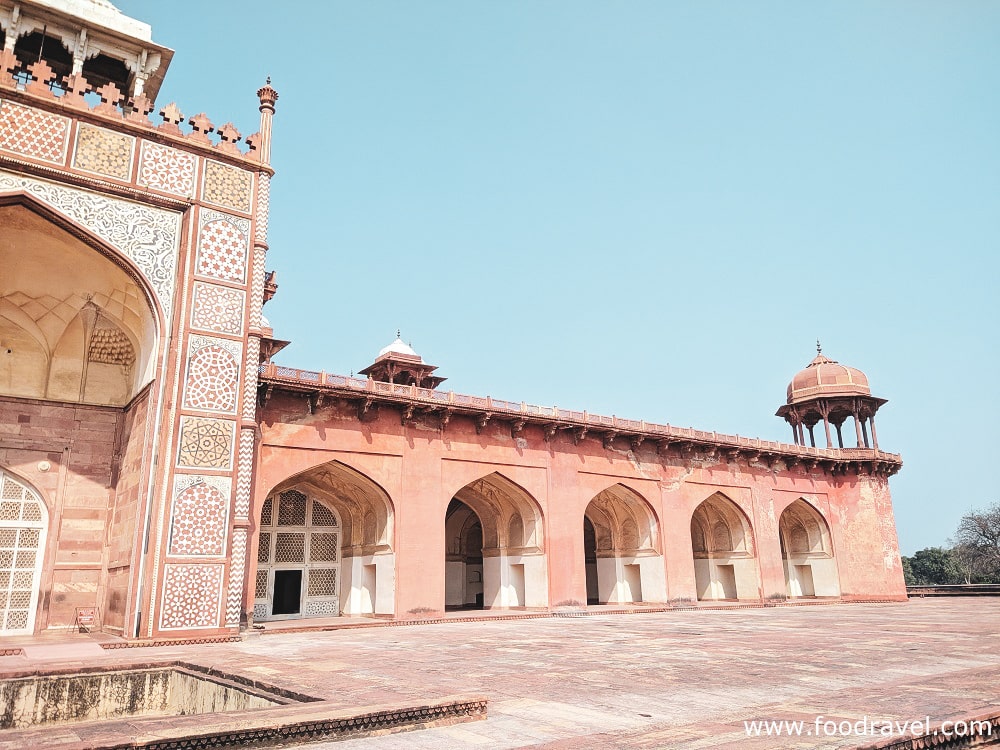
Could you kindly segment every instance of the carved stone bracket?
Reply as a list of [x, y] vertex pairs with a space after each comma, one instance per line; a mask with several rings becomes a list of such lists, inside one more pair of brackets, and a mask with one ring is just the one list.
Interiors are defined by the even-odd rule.
[[479, 416], [476, 425], [476, 430], [477, 434], [481, 434], [485, 428], [492, 416], [492, 414], [488, 412], [485, 412]]

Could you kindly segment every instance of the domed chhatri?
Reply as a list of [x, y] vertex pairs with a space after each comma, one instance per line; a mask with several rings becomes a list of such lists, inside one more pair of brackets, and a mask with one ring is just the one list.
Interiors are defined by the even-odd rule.
[[[794, 376], [787, 389], [787, 401], [776, 413], [792, 426], [795, 445], [806, 445], [803, 425], [808, 429], [810, 445], [815, 447], [814, 427], [821, 419], [824, 423], [827, 448], [834, 448], [829, 425], [836, 428], [838, 448], [844, 448], [841, 425], [851, 416], [855, 423], [858, 448], [878, 448], [874, 419], [875, 411], [888, 400], [872, 396], [867, 376], [861, 370], [843, 365], [823, 355], [821, 347], [817, 340], [817, 356], [802, 370]], [[867, 433], [870, 425], [871, 439]]]
[[819, 395], [828, 396], [870, 396], [871, 392], [866, 375], [860, 370], [843, 365], [826, 357], [820, 351], [807, 367], [794, 376], [787, 390], [787, 404], [801, 403]]
[[414, 385], [421, 388], [434, 389], [447, 379], [432, 374], [437, 367], [424, 362], [414, 349], [401, 339], [401, 332], [397, 329], [397, 336], [394, 341], [380, 350], [374, 363], [358, 372], [378, 381], [404, 385]]

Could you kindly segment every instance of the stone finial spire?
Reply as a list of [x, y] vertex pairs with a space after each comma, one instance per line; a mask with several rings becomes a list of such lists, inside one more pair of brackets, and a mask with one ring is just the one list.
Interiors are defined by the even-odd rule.
[[270, 86], [271, 80], [268, 76], [265, 85], [256, 92], [260, 102], [261, 121], [258, 146], [260, 159], [263, 164], [270, 164], [270, 157], [271, 125], [273, 115], [275, 111], [275, 104], [278, 98], [278, 94], [275, 89]]
[[816, 344], [817, 353], [818, 355], [822, 354], [822, 350], [820, 341], [817, 337]]

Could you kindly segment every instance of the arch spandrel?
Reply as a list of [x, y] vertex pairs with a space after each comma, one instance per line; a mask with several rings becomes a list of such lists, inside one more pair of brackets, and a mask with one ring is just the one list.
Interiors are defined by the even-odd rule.
[[181, 213], [16, 174], [0, 170], [0, 205], [21, 204], [46, 217], [87, 244], [99, 249], [109, 248], [119, 264], [142, 279], [142, 285], [149, 287], [159, 323], [170, 320], [175, 300], [177, 260], [180, 246]]

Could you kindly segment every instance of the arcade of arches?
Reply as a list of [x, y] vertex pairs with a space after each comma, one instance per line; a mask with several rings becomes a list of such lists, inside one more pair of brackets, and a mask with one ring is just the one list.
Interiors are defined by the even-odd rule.
[[[344, 616], [410, 618], [456, 609], [531, 609], [652, 605], [681, 600], [761, 602], [769, 598], [836, 597], [842, 601], [906, 599], [888, 483], [902, 459], [880, 449], [874, 417], [887, 401], [874, 395], [864, 373], [821, 354], [792, 378], [778, 413], [793, 429], [790, 444], [446, 391], [452, 384], [398, 335], [371, 363], [338, 361], [358, 377], [284, 367], [270, 360], [291, 342], [277, 338], [262, 309], [278, 291], [269, 263], [294, 263], [294, 254], [268, 246], [271, 135], [278, 94], [268, 83], [258, 90], [259, 132], [244, 139], [234, 128], [153, 103], [173, 52], [151, 41], [152, 30], [103, 2], [0, 2], [0, 101], [0, 635], [64, 631], [84, 623], [127, 639], [228, 639], [257, 621]], [[322, 325], [343, 334], [353, 322], [333, 305]], [[160, 126], [145, 115], [164, 110]]]

